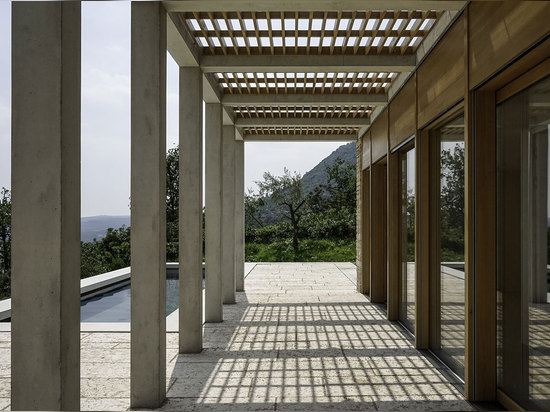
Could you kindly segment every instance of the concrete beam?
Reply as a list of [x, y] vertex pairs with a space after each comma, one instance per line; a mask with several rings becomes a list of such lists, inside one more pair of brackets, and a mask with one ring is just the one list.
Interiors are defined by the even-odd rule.
[[131, 11], [131, 200], [131, 269], [132, 273], [131, 292], [131, 355], [130, 408], [157, 408], [161, 406], [166, 396], [166, 159], [166, 13], [161, 4], [153, 2], [132, 2]]
[[237, 128], [235, 128], [235, 140], [238, 141], [243, 141], [243, 136], [241, 130]]
[[180, 14], [174, 13], [168, 14], [167, 23], [167, 50], [175, 61], [180, 67], [199, 67], [200, 54], [191, 36], [185, 27]]
[[240, 55], [216, 56], [206, 55], [201, 57], [200, 66], [204, 73], [223, 72], [268, 72], [272, 73], [283, 72], [389, 72], [403, 72], [414, 70], [416, 66], [416, 55], [326, 55], [301, 56], [289, 55], [278, 55], [274, 56], [268, 55]]
[[[201, 57], [197, 47], [188, 31], [185, 28], [180, 14], [176, 13], [169, 13], [167, 19], [167, 50], [175, 61], [180, 67], [199, 67]], [[203, 98], [206, 103], [219, 103], [221, 98], [220, 90], [217, 82], [212, 74], [206, 74], [202, 92]]]
[[350, 126], [357, 127], [366, 126], [370, 124], [369, 118], [308, 118], [239, 118], [235, 120], [235, 126], [240, 127], [309, 127], [313, 126], [334, 127], [345, 127]]
[[324, 10], [411, 10], [458, 10], [464, 5], [465, 1], [459, 1], [447, 0], [443, 1], [429, 0], [317, 0], [305, 2], [297, 2], [294, 0], [280, 0], [276, 1], [268, 0], [258, 0], [254, 1], [246, 0], [171, 0], [173, 1], [162, 1], [168, 11], [174, 12], [197, 11], [195, 12], [240, 11], [301, 11]]
[[202, 301], [203, 289], [202, 263], [203, 259], [202, 222], [202, 203], [203, 199], [202, 176], [203, 165], [202, 120], [203, 111], [202, 90], [203, 75], [198, 67], [180, 68], [179, 94], [180, 102], [179, 107], [180, 113], [179, 120], [180, 174], [179, 237], [179, 353], [199, 353], [202, 349], [202, 341], [203, 305]]
[[206, 181], [205, 192], [205, 257], [206, 267], [205, 290], [205, 316], [206, 322], [222, 322], [223, 318], [222, 293], [221, 242], [220, 230], [222, 221], [222, 172], [221, 168], [222, 162], [222, 105], [214, 103], [206, 103], [205, 108], [205, 177]]
[[81, 27], [81, 2], [13, 2], [12, 7], [12, 237], [11, 410], [80, 410], [80, 401], [80, 185]]
[[319, 141], [342, 142], [349, 142], [357, 140], [357, 134], [314, 134], [310, 135], [294, 134], [278, 134], [280, 135], [273, 134], [269, 135], [251, 134], [244, 134], [244, 142], [278, 141], [291, 141], [304, 142]]
[[235, 147], [236, 143], [234, 126], [223, 126], [222, 135], [222, 214], [221, 230], [222, 274], [223, 304], [234, 304], [236, 300], [235, 257]]
[[294, 93], [292, 94], [222, 94], [221, 101], [224, 106], [271, 106], [294, 105], [313, 105], [317, 106], [338, 105], [386, 105], [388, 100], [387, 94], [313, 94]]

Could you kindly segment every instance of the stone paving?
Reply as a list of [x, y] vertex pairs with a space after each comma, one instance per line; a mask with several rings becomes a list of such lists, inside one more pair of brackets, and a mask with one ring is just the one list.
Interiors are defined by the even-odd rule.
[[[461, 385], [444, 367], [426, 353], [414, 349], [413, 342], [401, 326], [386, 320], [383, 308], [369, 303], [365, 296], [355, 292], [355, 267], [348, 263], [278, 263], [274, 264], [257, 264], [246, 279], [246, 293], [238, 293], [237, 304], [224, 306], [224, 322], [220, 324], [206, 324], [204, 330], [204, 352], [194, 355], [178, 355], [176, 333], [167, 333], [167, 378], [168, 398], [162, 410], [451, 410], [475, 410], [472, 404], [464, 401], [459, 389]], [[129, 333], [82, 333], [81, 344], [81, 409], [86, 410], [124, 410], [129, 408]], [[0, 408], [9, 408], [10, 379], [10, 332], [1, 332], [0, 340]]]

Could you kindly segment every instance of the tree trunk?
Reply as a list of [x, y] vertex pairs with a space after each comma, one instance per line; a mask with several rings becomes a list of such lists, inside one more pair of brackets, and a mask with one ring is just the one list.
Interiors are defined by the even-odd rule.
[[291, 217], [291, 221], [293, 236], [293, 246], [295, 257], [297, 256], [298, 252], [298, 222], [295, 216], [294, 212], [291, 208], [290, 213]]

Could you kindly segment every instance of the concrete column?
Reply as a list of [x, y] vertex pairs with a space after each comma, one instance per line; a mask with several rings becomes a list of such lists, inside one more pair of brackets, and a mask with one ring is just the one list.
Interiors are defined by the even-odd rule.
[[166, 393], [166, 190], [166, 143], [165, 130], [166, 108], [166, 13], [161, 3], [151, 2], [132, 2], [131, 9], [131, 267], [132, 274], [131, 295], [131, 378], [130, 387], [132, 408], [156, 408], [162, 406]]
[[235, 143], [235, 244], [235, 267], [236, 289], [238, 293], [244, 291], [244, 270], [245, 248], [244, 203], [244, 192], [245, 188], [244, 177], [244, 141], [238, 139]]
[[222, 160], [222, 106], [218, 103], [207, 103], [205, 107], [205, 172], [206, 176], [205, 199], [205, 260], [206, 266], [205, 289], [205, 322], [221, 322], [223, 318], [222, 291], [221, 258], [221, 239], [222, 199], [222, 174], [221, 170]]
[[80, 72], [81, 7], [79, 2], [44, 2], [36, 3], [14, 2], [12, 8], [12, 292], [11, 410], [79, 410], [80, 402], [80, 170]]
[[199, 67], [181, 67], [180, 72], [179, 91], [180, 95], [179, 118], [180, 130], [180, 170], [179, 240], [179, 353], [196, 353], [202, 351], [202, 291], [203, 287], [202, 264], [203, 259], [202, 246], [202, 207], [203, 203], [202, 182], [202, 107], [203, 103], [202, 92], [202, 73]]
[[231, 125], [223, 126], [222, 145], [222, 224], [221, 228], [222, 240], [222, 277], [223, 303], [228, 304], [232, 304], [236, 302], [235, 257], [235, 155], [235, 127]]

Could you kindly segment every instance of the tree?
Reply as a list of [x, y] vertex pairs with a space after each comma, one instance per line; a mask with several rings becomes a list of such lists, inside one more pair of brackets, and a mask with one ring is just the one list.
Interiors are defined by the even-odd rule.
[[168, 150], [166, 157], [166, 173], [167, 177], [166, 186], [166, 239], [167, 243], [166, 248], [167, 261], [177, 261], [179, 252], [179, 146]]
[[0, 196], [0, 297], [4, 298], [10, 296], [11, 286], [11, 195], [9, 190], [3, 187]]
[[166, 218], [167, 222], [173, 222], [178, 220], [179, 204], [179, 146], [168, 150], [166, 157], [166, 172], [167, 176], [166, 189]]
[[342, 159], [338, 157], [332, 166], [330, 165], [326, 166], [326, 170], [327, 180], [326, 184], [321, 184], [315, 187], [309, 195], [311, 200], [311, 206], [315, 212], [330, 212], [342, 215], [344, 211], [348, 215], [355, 215], [356, 203], [356, 166], [352, 164], [347, 163]]
[[332, 209], [339, 210], [346, 210], [349, 212], [355, 213], [356, 203], [356, 166], [352, 164], [346, 164], [344, 160], [340, 158], [337, 158], [332, 166], [326, 166], [327, 178], [327, 184], [324, 186], [329, 195], [330, 200], [329, 204]]
[[117, 229], [108, 227], [106, 236], [99, 240], [95, 239], [91, 242], [81, 242], [81, 278], [84, 278], [130, 266], [130, 228], [123, 226]]
[[269, 197], [286, 211], [280, 214], [290, 221], [292, 229], [292, 238], [294, 253], [298, 254], [298, 233], [299, 223], [306, 210], [307, 197], [304, 194], [302, 186], [302, 176], [298, 173], [291, 174], [289, 170], [285, 168], [282, 176], [275, 176], [268, 172], [263, 173], [264, 181], [255, 181], [259, 188], [259, 194], [263, 197]]
[[249, 193], [245, 194], [244, 205], [245, 217], [246, 223], [245, 221], [246, 227], [264, 227], [265, 225], [262, 219], [261, 213], [261, 209], [265, 204], [265, 200], [261, 197], [256, 195], [249, 189]]
[[464, 176], [464, 144], [457, 144], [451, 149], [441, 151], [441, 197], [440, 204], [441, 216], [441, 235], [442, 259], [447, 260], [464, 260], [464, 231], [465, 227], [464, 222], [464, 199], [465, 195]]

